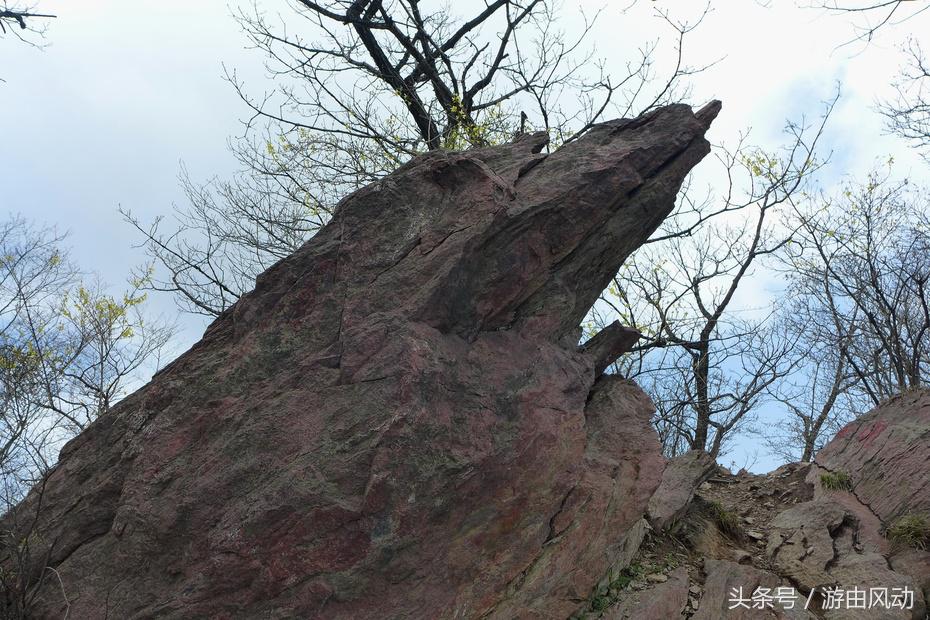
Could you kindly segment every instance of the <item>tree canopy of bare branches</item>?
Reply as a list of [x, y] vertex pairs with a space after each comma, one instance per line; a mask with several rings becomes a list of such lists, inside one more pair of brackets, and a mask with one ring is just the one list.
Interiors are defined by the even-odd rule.
[[886, 175], [873, 173], [865, 183], [848, 187], [840, 197], [828, 201], [816, 208], [799, 214], [802, 236], [792, 262], [800, 292], [813, 296], [823, 319], [818, 322], [828, 332], [833, 332], [850, 371], [856, 379], [853, 389], [869, 404], [874, 405], [902, 391], [930, 383], [930, 232], [926, 196], [906, 181], [893, 181]]
[[63, 237], [51, 229], [39, 228], [19, 217], [0, 223], [0, 483], [4, 497], [10, 498], [29, 486], [55, 459], [58, 446], [108, 410], [139, 378], [144, 365], [154, 365], [174, 332], [171, 324], [144, 316], [142, 309], [144, 298], [137, 285], [118, 298], [107, 294], [100, 285], [86, 286], [81, 273], [73, 266], [62, 247]]
[[[903, 49], [907, 58], [905, 66], [892, 81], [895, 92], [894, 97], [879, 102], [878, 111], [885, 117], [888, 131], [911, 141], [917, 148], [925, 150], [930, 148], [930, 75], [919, 35], [911, 35]], [[848, 43], [859, 42], [870, 44], [878, 32], [908, 22], [930, 11], [930, 3], [925, 0], [821, 0], [808, 5], [836, 15], [852, 16], [855, 35]]]
[[787, 415], [779, 424], [780, 432], [771, 433], [772, 447], [787, 460], [811, 460], [823, 443], [851, 419], [893, 395], [930, 382], [930, 236], [926, 195], [905, 181], [893, 181], [889, 173], [872, 172], [864, 182], [850, 183], [837, 195], [810, 197], [794, 205], [792, 218], [798, 231], [783, 253], [784, 272], [790, 283], [782, 317], [799, 344], [793, 354], [797, 362], [794, 371], [770, 390]]
[[29, 5], [11, 4], [3, 1], [0, 5], [0, 36], [9, 34], [25, 42], [33, 44], [35, 42], [26, 35], [33, 34], [41, 35], [44, 31], [44, 22], [57, 16], [37, 12], [34, 6]]
[[854, 18], [854, 27], [856, 31], [856, 40], [871, 42], [879, 30], [904, 22], [926, 11], [930, 6], [925, 0], [820, 0], [809, 5], [839, 15], [845, 15]]
[[510, 140], [519, 131], [547, 129], [556, 143], [568, 142], [606, 114], [625, 117], [685, 96], [684, 79], [695, 71], [683, 62], [683, 41], [696, 24], [677, 22], [663, 12], [655, 15], [670, 37], [675, 56], [667, 69], [659, 70], [656, 58], [658, 39], [635, 51], [619, 68], [609, 72], [587, 41], [597, 15], [586, 17], [573, 37], [560, 28], [555, 0], [488, 0], [433, 8], [416, 0], [293, 0], [286, 15], [269, 15], [256, 6], [237, 15], [252, 45], [265, 55], [273, 87], [259, 96], [232, 71], [227, 76], [250, 111], [245, 138], [232, 144], [245, 172], [234, 179], [198, 185], [181, 175], [189, 204], [175, 210], [174, 221], [158, 220], [147, 225], [125, 212], [160, 271], [152, 287], [173, 293], [183, 310], [214, 317], [252, 286], [255, 275], [293, 250], [327, 221], [334, 205], [346, 194], [387, 174], [418, 153], [439, 148], [457, 150]]
[[918, 148], [925, 152], [925, 156], [930, 156], [930, 70], [919, 40], [912, 38], [907, 46], [908, 63], [895, 80], [894, 85], [897, 94], [894, 99], [882, 103], [879, 108], [885, 118], [890, 131], [910, 141]]
[[679, 197], [679, 209], [619, 273], [592, 313], [596, 324], [617, 318], [643, 332], [642, 344], [617, 369], [634, 378], [651, 394], [657, 408], [656, 425], [666, 453], [671, 456], [690, 449], [703, 449], [715, 456], [721, 455], [728, 440], [751, 420], [753, 412], [767, 398], [769, 388], [789, 374], [797, 363], [791, 356], [795, 340], [780, 322], [772, 320], [774, 309], [763, 304], [752, 308], [737, 302], [738, 293], [747, 286], [760, 263], [771, 259], [791, 241], [796, 231], [784, 224], [785, 211], [805, 190], [812, 175], [823, 164], [816, 159], [816, 148], [835, 99], [817, 125], [788, 124], [790, 141], [781, 153], [768, 153], [741, 140], [732, 150], [720, 146], [715, 150], [724, 183], [720, 192], [700, 193], [688, 182]]

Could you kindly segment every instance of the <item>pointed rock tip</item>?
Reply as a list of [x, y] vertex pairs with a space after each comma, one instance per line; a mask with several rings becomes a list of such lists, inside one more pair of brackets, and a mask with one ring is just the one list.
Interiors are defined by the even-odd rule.
[[716, 118], [722, 107], [722, 102], [718, 100], [712, 100], [695, 113], [695, 117], [699, 120], [706, 129], [708, 129], [715, 118]]
[[518, 144], [527, 143], [530, 147], [532, 153], [539, 153], [550, 141], [550, 137], [547, 131], [534, 131], [536, 132], [528, 133], [518, 134], [511, 143]]

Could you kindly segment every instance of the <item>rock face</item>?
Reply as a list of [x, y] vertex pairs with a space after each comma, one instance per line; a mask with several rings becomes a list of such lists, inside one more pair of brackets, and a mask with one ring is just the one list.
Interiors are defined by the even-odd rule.
[[[767, 553], [773, 560], [781, 573], [806, 590], [830, 585], [835, 581], [831, 572], [836, 562], [838, 553], [852, 552], [858, 522], [838, 504], [827, 499], [801, 503], [778, 514], [770, 524], [771, 532], [768, 538]], [[840, 540], [840, 550], [835, 547]]]
[[697, 488], [709, 478], [717, 467], [716, 462], [708, 453], [700, 450], [691, 450], [670, 460], [667, 464], [659, 487], [650, 499], [647, 512], [650, 525], [657, 530], [665, 530], [671, 527], [687, 510]]
[[914, 594], [914, 609], [849, 609], [845, 607], [825, 610], [824, 617], [844, 620], [858, 618], [894, 618], [907, 619], [923, 617], [924, 605], [919, 582], [906, 574], [893, 571], [886, 557], [876, 552], [861, 549], [859, 543], [860, 525], [856, 517], [839, 503], [828, 499], [802, 503], [780, 513], [772, 522], [767, 551], [779, 572], [804, 592], [817, 591], [837, 585], [845, 589], [857, 588], [866, 591], [885, 588], [910, 589]]
[[789, 582], [770, 572], [724, 560], [708, 558], [704, 563], [706, 578], [700, 609], [692, 616], [693, 620], [753, 620], [759, 618], [764, 618], [772, 620], [807, 619], [813, 620], [816, 616], [803, 609], [803, 601], [800, 605], [789, 599], [784, 602], [778, 601], [761, 609], [755, 606], [752, 597], [757, 588], [765, 588], [768, 592], [775, 593], [779, 587], [790, 588]]
[[894, 553], [889, 559], [889, 565], [895, 572], [909, 576], [919, 585], [926, 605], [930, 610], [930, 551], [907, 548], [903, 548]]
[[[706, 478], [706, 456], [689, 453], [668, 462], [660, 486], [649, 502], [648, 515], [655, 528], [629, 563], [640, 570], [592, 605], [583, 619], [625, 617], [635, 608], [645, 620], [678, 617], [675, 612], [641, 605], [642, 601], [664, 600], [677, 610], [681, 587], [665, 589], [634, 576], [643, 573], [671, 576], [686, 571], [689, 583], [684, 616], [697, 620], [752, 618], [820, 618], [824, 620], [925, 620], [930, 598], [930, 552], [887, 539], [887, 527], [903, 516], [930, 517], [930, 390], [905, 392], [852, 422], [818, 453], [816, 463], [792, 463], [764, 475], [718, 471], [692, 493], [696, 482]], [[669, 532], [655, 516], [674, 514], [678, 526]], [[832, 484], [823, 484], [820, 476], [832, 476]]]
[[604, 615], [605, 620], [631, 620], [680, 618], [688, 600], [689, 588], [689, 581], [687, 570], [683, 567], [679, 567], [669, 573], [667, 581], [661, 582], [652, 589], [638, 592], [628, 599], [608, 610]]
[[886, 526], [903, 516], [910, 514], [930, 514], [930, 389], [910, 391], [895, 397], [844, 427], [831, 442], [818, 452], [815, 463], [824, 471], [846, 473], [852, 480], [855, 498]]
[[651, 402], [634, 384], [600, 373], [632, 339], [618, 324], [578, 349], [578, 324], [619, 266], [669, 214], [684, 176], [710, 149], [703, 135], [720, 107], [715, 102], [696, 114], [679, 104], [637, 118], [606, 123], [551, 154], [543, 154], [545, 135], [524, 135], [511, 144], [463, 153], [434, 152], [412, 160], [392, 175], [345, 198], [327, 226], [303, 248], [259, 276], [255, 289], [212, 324], [199, 343], [65, 447], [54, 471], [2, 524], [31, 524], [34, 557], [46, 559], [57, 578], [42, 580], [32, 607], [33, 617], [111, 618], [515, 618], [565, 618], [625, 552], [627, 530], [639, 525], [665, 466], [649, 422]]

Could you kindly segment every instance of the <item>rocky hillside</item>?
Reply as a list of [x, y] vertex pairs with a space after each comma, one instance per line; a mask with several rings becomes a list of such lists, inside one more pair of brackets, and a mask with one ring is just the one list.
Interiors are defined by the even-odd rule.
[[[547, 155], [545, 134], [523, 135], [510, 144], [463, 152], [431, 152], [343, 200], [329, 223], [310, 242], [260, 276], [254, 289], [211, 325], [201, 341], [66, 446], [55, 469], [0, 524], [6, 544], [0, 547], [0, 612], [34, 618], [562, 619], [567, 618], [921, 618], [930, 574], [920, 521], [929, 511], [930, 394], [917, 392], [896, 399], [847, 427], [810, 465], [791, 465], [765, 476], [732, 475], [699, 451], [665, 462], [650, 420], [654, 406], [638, 385], [603, 371], [638, 339], [638, 334], [614, 323], [579, 347], [580, 322], [622, 263], [669, 215], [684, 177], [710, 151], [705, 133], [721, 107], [716, 101], [696, 113], [683, 104], [596, 126], [581, 138]], [[910, 590], [913, 609], [826, 609], [829, 586]], [[790, 610], [780, 601], [749, 609], [758, 586], [801, 597]], [[731, 609], [733, 588], [741, 588], [748, 604]]]
[[821, 618], [832, 620], [886, 618], [919, 620], [926, 617], [930, 587], [930, 391], [914, 391], [895, 398], [845, 427], [818, 455], [815, 463], [791, 464], [765, 475], [735, 474], [713, 465], [703, 453], [690, 453], [671, 461], [650, 507], [652, 527], [629, 566], [594, 590], [587, 608], [575, 617], [625, 619], [692, 618], [696, 619]]

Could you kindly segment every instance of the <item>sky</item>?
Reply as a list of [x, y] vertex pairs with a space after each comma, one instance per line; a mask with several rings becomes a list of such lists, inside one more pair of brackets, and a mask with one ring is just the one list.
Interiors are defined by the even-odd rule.
[[[122, 285], [131, 268], [146, 261], [134, 232], [122, 221], [117, 209], [129, 209], [143, 221], [170, 215], [173, 204], [183, 204], [184, 197], [177, 179], [182, 161], [195, 181], [234, 175], [237, 165], [226, 148], [229, 137], [241, 135], [247, 111], [223, 76], [225, 70], [235, 70], [254, 94], [269, 87], [259, 52], [251, 50], [232, 14], [237, 5], [218, 0], [41, 1], [38, 8], [59, 17], [50, 21], [42, 50], [27, 46], [5, 36], [0, 43], [0, 110], [4, 119], [0, 141], [0, 213], [16, 213], [66, 232], [75, 262], [112, 285]], [[842, 45], [855, 35], [850, 19], [801, 6], [802, 0], [772, 0], [766, 5], [751, 1], [715, 0], [710, 13], [686, 41], [685, 58], [690, 65], [715, 64], [692, 79], [694, 102], [720, 98], [725, 106], [708, 136], [713, 143], [733, 143], [741, 132], [750, 130], [754, 143], [778, 146], [786, 120], [816, 119], [839, 85], [842, 93], [823, 139], [831, 160], [819, 178], [826, 189], [848, 178], [860, 177], [873, 166], [894, 156], [897, 174], [926, 178], [928, 166], [906, 143], [885, 133], [875, 103], [892, 95], [891, 83], [905, 59], [899, 49], [911, 32], [930, 31], [927, 15], [885, 29], [869, 44]], [[579, 14], [604, 10], [589, 40], [608, 67], [620, 67], [635, 47], [662, 36], [661, 52], [667, 54], [670, 31], [654, 13], [667, 8], [675, 18], [693, 17], [704, 5], [668, 1], [641, 2], [624, 11], [625, 2], [584, 2], [563, 2], [564, 24], [569, 31], [579, 26]], [[753, 442], [739, 442], [726, 460], [766, 472], [778, 462]], [[184, 316], [175, 348], [179, 354], [199, 338], [207, 322], [201, 317]], [[747, 306], [778, 294], [764, 274], [740, 293]], [[157, 295], [150, 301], [156, 313], [176, 315], [172, 299]], [[290, 15], [284, 0], [258, 0], [264, 10]]]

